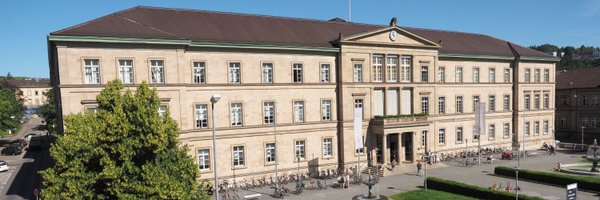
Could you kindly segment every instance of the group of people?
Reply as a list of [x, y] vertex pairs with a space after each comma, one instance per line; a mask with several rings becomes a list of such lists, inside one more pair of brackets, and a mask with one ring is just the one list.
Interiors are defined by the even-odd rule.
[[[512, 192], [513, 190], [512, 186], [511, 186], [510, 182], [507, 182], [506, 187], [503, 188], [502, 184], [501, 182], [498, 186], [495, 181], [489, 188], [493, 190], [499, 191], [500, 190], [504, 190], [508, 192]], [[521, 188], [517, 188], [517, 190], [519, 189]]]
[[544, 142], [543, 147], [541, 148], [547, 149], [548, 153], [548, 155], [555, 155], [555, 147], [553, 145], [549, 145]]
[[340, 187], [340, 188], [344, 189], [345, 188], [349, 188], [350, 182], [350, 176], [347, 172], [346, 175], [342, 175], [337, 178], [338, 183]]

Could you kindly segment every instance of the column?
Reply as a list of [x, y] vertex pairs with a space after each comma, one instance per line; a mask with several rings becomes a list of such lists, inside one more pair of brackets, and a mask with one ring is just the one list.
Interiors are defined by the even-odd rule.
[[382, 144], [383, 142], [382, 147], [383, 148], [382, 150], [383, 164], [389, 163], [389, 158], [388, 154], [389, 156], [387, 145], [387, 134], [384, 133], [383, 135]]
[[405, 149], [402, 148], [402, 142], [403, 144], [402, 135], [405, 133], [398, 133], [398, 140], [397, 138], [398, 144], [397, 143], [398, 153], [397, 163], [399, 164], [406, 159], [405, 158], [404, 153], [405, 155]]

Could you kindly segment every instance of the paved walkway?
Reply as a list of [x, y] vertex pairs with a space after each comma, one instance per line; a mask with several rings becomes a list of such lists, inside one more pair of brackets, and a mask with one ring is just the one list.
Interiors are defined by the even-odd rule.
[[[428, 175], [467, 183], [473, 185], [478, 185], [484, 187], [489, 187], [495, 182], [498, 184], [502, 183], [503, 187], [509, 182], [515, 188], [515, 182], [514, 178], [500, 177], [493, 175], [493, 167], [501, 165], [513, 167], [517, 165], [517, 161], [496, 160], [491, 166], [489, 163], [468, 167], [458, 166], [454, 163], [440, 163], [428, 166]], [[423, 184], [423, 177], [416, 176], [416, 167], [409, 165], [402, 168], [395, 170], [395, 175], [390, 175], [382, 178], [380, 183], [374, 186], [372, 190], [375, 194], [389, 195], [401, 192], [419, 189]], [[538, 170], [543, 171], [551, 171], [557, 162], [568, 163], [576, 162], [582, 159], [582, 154], [571, 154], [568, 152], [557, 152], [557, 156], [547, 156], [544, 151], [534, 151], [532, 155], [519, 161], [521, 168]], [[305, 190], [302, 194], [298, 195], [293, 194], [284, 198], [286, 199], [308, 200], [329, 199], [340, 199], [348, 200], [357, 195], [367, 193], [367, 186], [352, 185], [347, 189], [328, 188], [327, 190]], [[560, 199], [565, 199], [566, 195], [566, 188], [556, 186], [524, 181], [518, 181], [521, 188], [520, 194], [524, 194], [542, 197], [549, 200]], [[262, 199], [274, 199], [269, 195], [273, 193], [273, 189], [268, 187], [264, 187], [247, 190], [241, 190], [239, 193], [242, 198], [245, 195], [258, 193], [262, 194]], [[578, 191], [578, 199], [600, 199], [600, 195], [594, 193], [582, 191]], [[288, 187], [293, 190], [295, 184], [289, 184]]]

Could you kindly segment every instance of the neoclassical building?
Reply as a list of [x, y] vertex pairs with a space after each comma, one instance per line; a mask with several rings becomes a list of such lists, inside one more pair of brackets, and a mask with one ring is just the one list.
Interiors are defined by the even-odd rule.
[[[426, 148], [435, 152], [457, 152], [480, 141], [483, 147], [510, 147], [526, 138], [526, 148], [536, 148], [554, 138], [554, 83], [556, 58], [503, 40], [479, 34], [405, 27], [398, 26], [394, 19], [387, 25], [376, 25], [347, 22], [338, 18], [330, 20], [318, 20], [193, 10], [146, 7], [134, 7], [52, 33], [48, 36], [50, 69], [59, 116], [81, 112], [95, 107], [95, 97], [108, 81], [119, 79], [130, 89], [147, 80], [156, 89], [164, 105], [159, 112], [168, 109], [181, 128], [180, 141], [192, 147], [189, 154], [197, 159], [202, 179], [213, 179], [212, 170], [216, 167], [223, 178], [273, 175], [277, 163], [279, 171], [309, 170], [353, 166], [359, 159], [372, 165], [399, 162], [401, 166], [416, 161]], [[486, 102], [486, 133], [478, 139], [473, 133], [475, 125], [474, 106], [478, 102]], [[354, 116], [355, 108], [363, 109], [362, 134], [365, 149], [355, 150]], [[211, 102], [210, 98], [214, 93], [222, 96], [214, 106], [218, 151], [212, 152]], [[218, 159], [218, 166], [212, 166], [212, 159]]]

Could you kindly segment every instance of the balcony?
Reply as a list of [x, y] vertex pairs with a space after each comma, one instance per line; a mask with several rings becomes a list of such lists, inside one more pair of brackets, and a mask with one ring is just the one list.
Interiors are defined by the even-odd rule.
[[428, 117], [426, 114], [420, 113], [421, 114], [401, 115], [376, 116], [370, 121], [370, 126], [374, 129], [394, 128], [399, 127], [408, 127], [426, 125], [428, 122]]

